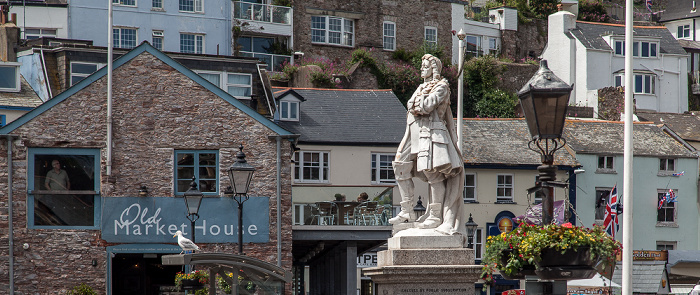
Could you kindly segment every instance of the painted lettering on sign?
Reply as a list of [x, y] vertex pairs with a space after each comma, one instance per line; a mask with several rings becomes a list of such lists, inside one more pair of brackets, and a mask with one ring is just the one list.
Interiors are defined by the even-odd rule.
[[[233, 201], [226, 198], [204, 198], [200, 207], [200, 218], [196, 223], [194, 229], [190, 228], [191, 224], [186, 218], [181, 198], [137, 198], [121, 197], [117, 198], [107, 197], [104, 201], [104, 211], [102, 215], [102, 238], [108, 242], [171, 243], [175, 240], [172, 237], [178, 230], [190, 238], [193, 230], [196, 238], [196, 243], [211, 243], [236, 242], [238, 237], [237, 211], [234, 207]], [[248, 200], [243, 216], [243, 232], [244, 242], [252, 242], [261, 243], [269, 241], [269, 198], [263, 197], [256, 197]]]

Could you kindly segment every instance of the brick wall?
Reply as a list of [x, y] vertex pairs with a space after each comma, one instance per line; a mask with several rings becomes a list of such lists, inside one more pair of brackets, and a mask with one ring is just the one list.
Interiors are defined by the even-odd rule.
[[[143, 53], [115, 70], [113, 92], [113, 167], [111, 176], [105, 175], [106, 101], [106, 76], [44, 112], [11, 133], [21, 137], [14, 141], [13, 157], [15, 282], [17, 294], [63, 294], [74, 285], [86, 282], [102, 294], [105, 289], [106, 257], [106, 243], [101, 239], [99, 230], [27, 229], [27, 150], [33, 147], [80, 148], [98, 148], [102, 150], [100, 181], [102, 197], [136, 196], [140, 185], [147, 185], [151, 196], [173, 197], [173, 149], [206, 149], [219, 150], [219, 178], [222, 192], [229, 181], [224, 169], [234, 162], [238, 144], [244, 144], [248, 162], [257, 169], [251, 188], [251, 195], [270, 196], [270, 239], [269, 243], [244, 245], [247, 255], [276, 264], [277, 239], [276, 226], [276, 142], [267, 138], [274, 132], [148, 53]], [[287, 142], [283, 140], [282, 157], [282, 239], [283, 267], [291, 272], [291, 216], [290, 149]], [[4, 291], [9, 281], [7, 265], [8, 250], [7, 221], [7, 169], [0, 169], [0, 242], [0, 286]], [[202, 244], [203, 251], [236, 253], [236, 244]], [[7, 167], [6, 140], [0, 140], [0, 167]], [[28, 250], [21, 249], [24, 243], [31, 245]], [[90, 264], [93, 258], [98, 262], [96, 268]], [[291, 295], [291, 287], [287, 286], [287, 293]]]
[[[345, 62], [353, 50], [360, 48], [374, 48], [382, 51], [383, 46], [383, 21], [392, 21], [396, 23], [396, 48], [405, 49], [412, 51], [420, 47], [424, 41], [424, 26], [435, 26], [438, 30], [438, 44], [444, 47], [445, 56], [451, 56], [452, 31], [451, 24], [451, 6], [449, 2], [433, 0], [367, 0], [345, 1], [305, 0], [296, 0], [294, 14], [294, 51], [304, 52], [307, 58], [325, 57], [332, 61]], [[349, 18], [355, 18], [355, 45], [353, 48], [333, 45], [311, 44], [311, 15], [333, 15]], [[383, 55], [387, 58], [391, 56], [391, 51], [383, 51]]]

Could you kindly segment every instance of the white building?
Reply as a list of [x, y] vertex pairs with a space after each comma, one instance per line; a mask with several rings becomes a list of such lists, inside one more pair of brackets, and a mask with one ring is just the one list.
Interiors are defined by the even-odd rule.
[[[559, 77], [574, 87], [570, 101], [571, 105], [593, 107], [596, 113], [598, 109], [598, 89], [611, 86], [624, 86], [624, 26], [620, 25], [577, 21], [573, 13], [561, 11], [549, 16], [548, 43], [541, 57], [548, 60], [550, 69]], [[633, 67], [634, 71], [634, 97], [638, 109], [675, 113], [681, 113], [688, 110], [687, 63], [688, 55], [665, 27], [653, 27], [635, 26]]]

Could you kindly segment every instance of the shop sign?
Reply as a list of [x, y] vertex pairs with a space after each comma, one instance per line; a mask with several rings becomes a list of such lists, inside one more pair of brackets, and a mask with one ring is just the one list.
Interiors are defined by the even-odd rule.
[[364, 253], [366, 254], [359, 255], [357, 258], [357, 268], [376, 267], [377, 265], [377, 254], [375, 253]]
[[610, 295], [611, 288], [609, 287], [568, 287], [567, 291], [567, 295], [586, 295], [593, 294], [606, 295]]
[[526, 294], [525, 290], [521, 289], [514, 289], [510, 290], [504, 291], [500, 294], [503, 295], [524, 295]]
[[[641, 250], [633, 250], [633, 261], [667, 261], [667, 251], [661, 251]], [[616, 256], [617, 261], [622, 261], [622, 254], [618, 253]]]
[[[186, 217], [186, 210], [183, 198], [179, 197], [104, 197], [101, 224], [102, 239], [111, 243], [176, 243], [177, 239], [172, 236], [180, 229], [184, 236], [191, 238], [191, 223]], [[200, 217], [195, 224], [195, 243], [236, 243], [238, 239], [238, 211], [236, 202], [229, 198], [205, 198], [202, 201], [199, 212]], [[243, 214], [243, 242], [264, 243], [269, 242], [269, 197], [253, 197], [244, 203]]]

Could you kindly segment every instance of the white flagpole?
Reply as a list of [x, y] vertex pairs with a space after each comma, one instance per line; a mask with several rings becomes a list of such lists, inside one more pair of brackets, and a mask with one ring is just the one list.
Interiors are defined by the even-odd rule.
[[107, 62], [108, 66], [107, 81], [107, 126], [106, 161], [106, 175], [111, 176], [112, 160], [112, 86], [113, 56], [113, 9], [112, 0], [107, 0], [108, 8], [108, 48], [108, 53]]
[[633, 0], [626, 0], [625, 35], [625, 107], [624, 130], [624, 174], [623, 191], [626, 196], [623, 202], [624, 213], [623, 220], [623, 231], [622, 276], [622, 295], [633, 295], [632, 277], [633, 265], [633, 260], [632, 252], [634, 248], [633, 243], [633, 139], [633, 92], [634, 88], [633, 81]]

